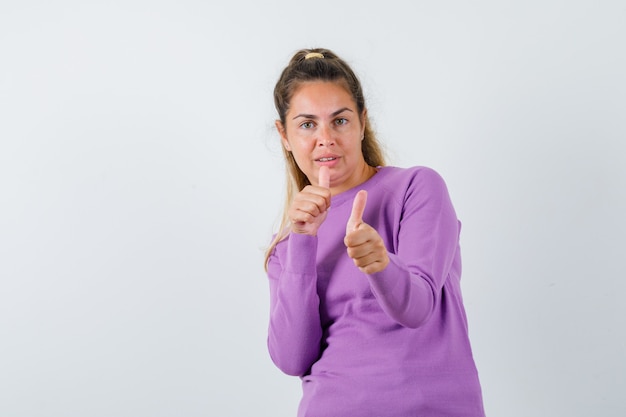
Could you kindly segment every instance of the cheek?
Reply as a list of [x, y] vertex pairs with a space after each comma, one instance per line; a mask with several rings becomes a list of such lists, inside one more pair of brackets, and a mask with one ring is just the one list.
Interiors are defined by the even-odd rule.
[[304, 159], [309, 152], [307, 148], [300, 141], [296, 140], [293, 139], [295, 138], [290, 138], [289, 144], [290, 150], [294, 158], [297, 162], [299, 162]]
[[294, 147], [292, 150], [292, 154], [296, 162], [300, 167], [300, 168], [304, 170], [306, 168], [305, 163], [306, 165], [311, 158], [311, 152], [301, 147]]
[[350, 138], [350, 139], [343, 142], [344, 148], [347, 152], [352, 153], [361, 153], [362, 146], [362, 142], [359, 137], [357, 138]]
[[293, 152], [303, 155], [311, 153], [315, 148], [315, 141], [305, 135], [294, 135], [291, 137], [290, 144]]

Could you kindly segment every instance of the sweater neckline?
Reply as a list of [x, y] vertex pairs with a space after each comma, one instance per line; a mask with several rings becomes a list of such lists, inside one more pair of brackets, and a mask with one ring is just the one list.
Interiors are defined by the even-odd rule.
[[376, 168], [377, 172], [371, 177], [367, 180], [360, 184], [348, 190], [342, 192], [331, 197], [331, 206], [338, 206], [348, 201], [352, 201], [357, 192], [361, 190], [369, 190], [379, 182], [381, 178], [385, 176], [388, 171], [389, 166], [377, 166]]

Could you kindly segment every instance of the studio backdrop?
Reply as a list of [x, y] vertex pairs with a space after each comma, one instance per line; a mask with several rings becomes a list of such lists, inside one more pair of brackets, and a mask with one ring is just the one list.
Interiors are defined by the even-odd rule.
[[284, 172], [271, 91], [282, 69], [297, 48], [329, 47], [352, 65], [364, 84], [370, 117], [393, 166], [429, 165], [444, 177], [462, 225], [463, 288], [471, 338], [489, 417], [626, 416], [626, 316], [624, 275], [626, 191], [626, 8], [622, 1], [343, 1], [116, 1], [1, 1], [0, 6], [0, 417], [39, 417], [294, 416], [301, 393], [299, 379], [282, 374], [271, 362], [266, 347], [269, 298], [262, 258], [282, 211]]

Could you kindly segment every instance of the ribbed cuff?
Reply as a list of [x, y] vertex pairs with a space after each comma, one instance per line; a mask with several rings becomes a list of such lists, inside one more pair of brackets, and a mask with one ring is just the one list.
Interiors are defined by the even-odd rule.
[[287, 244], [287, 261], [285, 266], [285, 270], [292, 273], [305, 274], [316, 274], [316, 269], [317, 237], [311, 235], [295, 233], [290, 233]]

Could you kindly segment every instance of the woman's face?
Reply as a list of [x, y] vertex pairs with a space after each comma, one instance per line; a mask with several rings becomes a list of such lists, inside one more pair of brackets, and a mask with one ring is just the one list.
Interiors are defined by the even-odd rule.
[[297, 88], [291, 100], [289, 109], [286, 115], [284, 127], [280, 121], [276, 122], [284, 147], [293, 154], [295, 161], [313, 185], [318, 185], [318, 173], [321, 166], [329, 166], [331, 193], [336, 194], [349, 189], [365, 181], [371, 173], [363, 157], [361, 146], [364, 130], [363, 122], [366, 113], [359, 114], [355, 103], [350, 94], [341, 83], [321, 81], [305, 82]]

